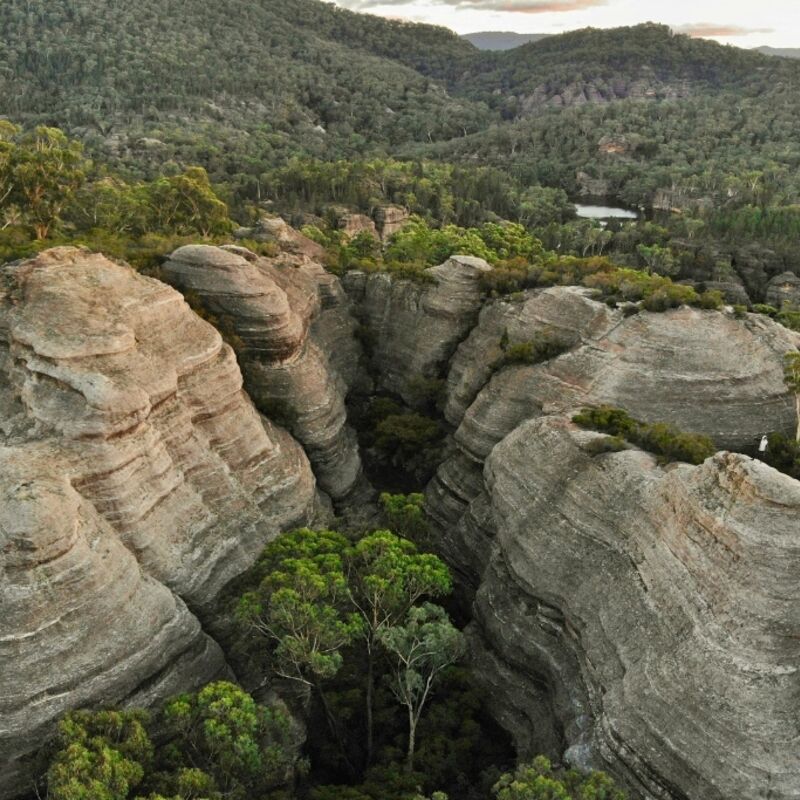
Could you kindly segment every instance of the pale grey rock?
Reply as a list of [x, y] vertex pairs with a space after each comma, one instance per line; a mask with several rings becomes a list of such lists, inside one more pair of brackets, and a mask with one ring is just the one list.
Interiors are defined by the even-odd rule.
[[21, 759], [51, 734], [56, 718], [71, 708], [118, 703], [154, 703], [174, 692], [196, 687], [227, 670], [220, 648], [204, 634], [198, 619], [210, 615], [221, 589], [251, 565], [265, 544], [283, 529], [311, 522], [319, 504], [309, 461], [295, 440], [260, 416], [242, 389], [242, 378], [231, 350], [213, 327], [193, 314], [179, 294], [167, 286], [79, 248], [59, 248], [0, 271], [0, 610], [0, 797], [16, 793], [27, 779]]
[[[505, 317], [517, 320], [516, 327], [507, 326], [519, 340], [533, 338], [545, 328], [579, 339], [580, 343], [559, 357], [540, 365], [508, 367], [494, 374], [464, 414], [455, 438], [458, 444], [475, 458], [483, 459], [500, 440], [524, 420], [544, 414], [574, 412], [587, 405], [608, 404], [626, 409], [633, 416], [649, 422], [668, 422], [687, 430], [710, 435], [720, 448], [747, 449], [767, 430], [791, 432], [794, 415], [792, 401], [783, 380], [783, 358], [800, 337], [772, 321], [751, 316], [743, 321], [721, 312], [682, 308], [662, 313], [641, 312], [627, 318], [575, 289], [550, 289], [537, 294]], [[493, 315], [485, 314], [487, 331], [474, 331], [454, 358], [453, 381], [448, 393], [448, 419], [455, 424], [466, 401], [485, 374], [485, 361], [501, 326]], [[464, 376], [478, 376], [470, 382]]]
[[776, 276], [769, 281], [766, 292], [766, 303], [774, 306], [781, 310], [784, 306], [795, 309], [800, 309], [800, 277], [791, 272], [785, 272]]
[[355, 323], [347, 310], [345, 298], [335, 278], [308, 260], [281, 264], [265, 258], [246, 259], [239, 254], [211, 246], [195, 245], [178, 248], [163, 267], [167, 279], [182, 290], [199, 296], [203, 304], [229, 328], [241, 343], [238, 350], [247, 390], [261, 411], [285, 424], [304, 447], [321, 488], [340, 504], [363, 496], [367, 490], [355, 437], [347, 423], [344, 403], [348, 380], [356, 380], [352, 365], [342, 377], [311, 335], [313, 320], [323, 315], [325, 321], [316, 329], [321, 341], [330, 348], [345, 336], [352, 344], [342, 353], [359, 365], [353, 333]]
[[308, 257], [312, 259], [321, 259], [324, 254], [324, 248], [288, 224], [285, 220], [276, 216], [262, 215], [254, 227], [250, 228], [242, 228], [236, 231], [235, 235], [237, 239], [250, 239], [255, 241], [274, 244], [283, 251]]
[[[476, 619], [471, 634], [474, 656], [491, 702], [526, 754], [557, 745], [562, 736], [569, 755], [584, 765], [604, 766], [650, 796], [715, 800], [764, 797], [765, 786], [778, 799], [796, 798], [800, 783], [798, 669], [800, 661], [800, 540], [800, 483], [746, 456], [721, 452], [698, 467], [677, 464], [662, 470], [652, 457], [637, 450], [594, 456], [585, 447], [600, 434], [576, 430], [568, 421], [553, 417], [524, 423], [494, 449], [486, 464], [486, 484], [495, 523], [495, 548], [475, 601]], [[551, 726], [546, 725], [546, 696], [551, 699]]]
[[466, 256], [454, 256], [443, 264], [425, 270], [426, 283], [395, 279], [384, 273], [349, 276], [345, 286], [357, 305], [372, 349], [372, 365], [377, 374], [380, 388], [398, 394], [409, 404], [415, 403], [414, 380], [438, 378], [447, 370], [449, 360], [458, 345], [468, 334], [477, 321], [482, 299], [481, 275], [492, 268], [482, 259]]

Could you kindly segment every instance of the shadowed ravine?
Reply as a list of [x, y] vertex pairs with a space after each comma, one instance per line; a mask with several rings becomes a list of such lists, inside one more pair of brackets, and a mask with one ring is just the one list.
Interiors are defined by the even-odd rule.
[[[743, 454], [765, 430], [793, 432], [794, 406], [783, 380], [783, 356], [800, 337], [766, 317], [687, 308], [627, 315], [593, 299], [587, 289], [558, 287], [487, 301], [480, 277], [491, 268], [480, 259], [457, 256], [428, 271], [425, 283], [354, 271], [340, 280], [322, 269], [314, 244], [297, 234], [276, 258], [261, 258], [242, 248], [186, 247], [171, 255], [160, 275], [167, 284], [73, 247], [0, 268], [0, 570], [4, 580], [0, 637], [0, 797], [11, 798], [29, 786], [29, 757], [69, 708], [114, 703], [148, 705], [226, 673], [226, 623], [215, 604], [224, 588], [251, 565], [262, 547], [281, 531], [343, 515], [369, 515], [374, 497], [348, 412], [358, 398], [386, 392], [414, 407], [420, 379], [444, 381], [443, 415], [448, 431], [444, 459], [425, 491], [434, 544], [459, 579], [458, 595], [471, 607], [470, 660], [498, 721], [511, 732], [520, 754], [548, 753], [583, 766], [604, 767], [632, 788], [658, 798], [793, 798], [799, 781], [797, 719], [800, 483]], [[637, 448], [599, 454], [592, 444], [601, 435], [577, 428], [570, 419], [584, 405], [621, 406], [641, 420], [669, 422], [712, 437], [721, 451], [701, 465], [663, 464]], [[537, 364], [500, 364], [504, 344], [532, 341], [543, 333], [559, 337], [561, 354]], [[189, 306], [216, 322], [228, 342]]]

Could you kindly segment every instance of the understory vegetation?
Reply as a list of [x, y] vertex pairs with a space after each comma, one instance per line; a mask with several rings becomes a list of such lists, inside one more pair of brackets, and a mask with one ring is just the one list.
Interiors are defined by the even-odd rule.
[[[173, 698], [153, 713], [136, 710], [75, 711], [64, 717], [50, 754], [45, 786], [49, 800], [277, 800], [296, 796], [318, 800], [497, 800], [566, 798], [621, 800], [624, 796], [604, 774], [557, 770], [543, 756], [510, 772], [514, 756], [507, 738], [488, 717], [481, 692], [462, 662], [466, 640], [438, 602], [446, 599], [452, 588], [451, 574], [441, 560], [387, 529], [352, 535], [332, 530], [301, 529], [283, 535], [267, 546], [254, 567], [226, 594], [239, 633], [230, 656], [240, 672], [251, 676], [261, 702], [239, 685], [221, 681]], [[386, 513], [407, 528], [420, 533], [420, 497], [383, 496]]]
[[586, 408], [572, 418], [574, 422], [583, 427], [609, 434], [614, 438], [610, 441], [600, 439], [599, 452], [605, 452], [621, 449], [621, 443], [627, 441], [659, 456], [666, 462], [681, 461], [697, 465], [702, 463], [717, 451], [713, 442], [708, 436], [683, 431], [672, 425], [665, 423], [645, 423], [632, 418], [625, 410], [608, 406], [601, 406], [596, 408]]

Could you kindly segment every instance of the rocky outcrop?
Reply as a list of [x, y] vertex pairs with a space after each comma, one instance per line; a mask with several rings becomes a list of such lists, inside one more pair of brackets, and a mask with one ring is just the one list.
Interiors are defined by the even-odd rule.
[[549, 417], [524, 423], [492, 451], [485, 468], [486, 496], [497, 537], [476, 598], [472, 638], [474, 657], [490, 701], [525, 753], [563, 751], [573, 763], [609, 768], [649, 796], [716, 800], [760, 797], [795, 798], [800, 777], [797, 686], [800, 657], [800, 545], [797, 536], [800, 513], [800, 484], [745, 456], [721, 453], [700, 466], [676, 465], [662, 470], [651, 456], [635, 450], [593, 456], [589, 445], [601, 435], [577, 430], [564, 419]]
[[766, 292], [766, 302], [780, 309], [785, 307], [800, 309], [800, 277], [791, 272], [785, 272], [776, 276], [769, 281]]
[[612, 81], [604, 81], [578, 80], [565, 84], [544, 83], [534, 88], [532, 92], [519, 97], [521, 112], [520, 116], [530, 116], [540, 113], [549, 107], [569, 108], [590, 104], [604, 104], [623, 99], [656, 100], [670, 100], [691, 96], [692, 88], [690, 81], [664, 82], [644, 68], [641, 78], [629, 80], [620, 78]]
[[236, 231], [235, 235], [237, 239], [253, 240], [257, 242], [274, 244], [279, 250], [314, 259], [321, 259], [324, 255], [324, 248], [292, 227], [281, 218], [276, 216], [262, 215], [254, 227], [250, 228], [242, 228]]
[[[684, 429], [710, 435], [720, 447], [749, 450], [766, 430], [793, 431], [793, 403], [783, 381], [783, 354], [795, 347], [800, 337], [767, 319], [752, 315], [743, 320], [722, 313], [683, 308], [663, 313], [642, 312], [631, 316], [593, 300], [585, 289], [555, 288], [531, 293], [521, 302], [499, 301], [483, 308], [478, 323], [453, 356], [448, 374], [445, 416], [455, 430], [456, 449], [427, 488], [427, 507], [441, 533], [444, 552], [467, 586], [476, 586], [488, 547], [470, 506], [480, 496], [481, 482], [476, 476], [494, 447], [526, 420], [548, 415], [572, 414], [583, 406], [606, 404], [624, 408], [634, 416], [648, 422], [670, 422]], [[542, 364], [500, 367], [504, 337], [512, 344], [544, 338], [558, 341], [565, 353]]]
[[352, 273], [345, 277], [345, 286], [356, 304], [371, 351], [371, 361], [381, 389], [398, 394], [411, 406], [415, 401], [414, 380], [440, 378], [447, 370], [451, 356], [461, 341], [467, 336], [477, 320], [482, 301], [481, 275], [491, 269], [483, 259], [466, 256], [454, 256], [441, 265], [424, 270], [423, 281], [397, 280], [385, 273], [372, 274]]
[[[682, 308], [659, 314], [606, 306], [585, 289], [558, 287], [486, 303], [482, 278], [490, 267], [478, 258], [454, 257], [413, 281], [385, 274], [351, 273], [340, 283], [284, 231], [276, 257], [264, 258], [241, 246], [180, 248], [162, 272], [224, 335], [191, 311], [178, 291], [86, 251], [64, 248], [0, 270], [0, 717], [0, 798], [12, 795], [26, 778], [26, 759], [70, 707], [114, 703], [147, 704], [227, 672], [226, 660], [208, 631], [224, 636], [214, 600], [279, 530], [310, 522], [330, 505], [317, 483], [345, 510], [368, 505], [358, 449], [345, 417], [347, 393], [389, 392], [414, 405], [419, 399], [419, 379], [446, 386], [447, 455], [425, 495], [439, 548], [460, 579], [461, 599], [475, 607], [469, 634], [472, 661], [497, 717], [514, 735], [521, 753], [546, 752], [580, 765], [605, 767], [647, 796], [675, 800], [796, 797], [798, 618], [798, 483], [745, 456], [722, 452], [699, 467], [662, 465], [636, 449], [597, 455], [599, 434], [577, 430], [568, 420], [580, 407], [608, 402], [646, 421], [665, 421], [712, 436], [721, 448], [746, 449], [766, 430], [793, 431], [794, 407], [783, 381], [783, 355], [800, 344], [800, 337], [766, 317]], [[548, 340], [561, 353], [537, 364], [505, 364], [511, 346]], [[281, 418], [300, 442], [273, 422]]]
[[221, 589], [250, 565], [267, 541], [285, 528], [311, 521], [319, 500], [306, 454], [290, 436], [260, 416], [244, 392], [236, 358], [215, 329], [191, 312], [181, 296], [170, 287], [80, 249], [64, 248], [45, 252], [33, 260], [0, 268], [0, 609], [0, 796], [11, 796], [26, 780], [25, 758], [51, 730], [56, 718], [71, 708], [112, 703], [146, 703], [204, 682], [227, 670], [220, 649], [200, 628]]
[[382, 241], [388, 242], [390, 238], [404, 227], [410, 218], [410, 213], [406, 208], [394, 205], [379, 206], [375, 211], [374, 218]]
[[[355, 435], [347, 424], [345, 406], [346, 384], [312, 334], [312, 323], [326, 302], [329, 310], [340, 308], [344, 298], [335, 279], [312, 262], [282, 264], [250, 254], [201, 245], [183, 247], [173, 253], [162, 270], [169, 281], [183, 291], [199, 297], [203, 306], [229, 329], [239, 343], [238, 352], [248, 393], [262, 412], [280, 419], [302, 444], [312, 464], [320, 487], [337, 502], [346, 503], [366, 490]], [[330, 349], [340, 335], [347, 336], [351, 344], [341, 354], [351, 359], [350, 371], [360, 363], [353, 347], [352, 325], [342, 324], [341, 314], [334, 320], [329, 314], [328, 321], [317, 329]]]
[[[721, 453], [701, 467], [659, 467], [653, 457], [637, 450], [595, 456], [590, 444], [601, 435], [577, 430], [568, 420], [582, 406], [609, 403], [648, 421], [666, 421], [711, 435], [722, 446], [749, 448], [759, 431], [792, 429], [793, 411], [782, 377], [782, 356], [800, 342], [799, 336], [765, 319], [683, 308], [660, 314], [641, 312], [631, 316], [595, 301], [581, 288], [552, 288], [484, 306], [477, 324], [450, 360], [445, 413], [457, 445], [426, 490], [426, 502], [442, 553], [460, 579], [462, 602], [474, 597], [470, 633], [472, 662], [498, 719], [512, 732], [522, 754], [544, 752], [582, 766], [605, 767], [650, 798], [756, 798], [765, 785], [779, 798], [789, 798], [798, 780], [796, 713], [800, 550], [796, 538], [800, 484], [745, 456]], [[544, 337], [557, 340], [565, 352], [541, 364], [501, 367], [505, 347]]]
[[374, 221], [366, 215], [353, 213], [342, 213], [337, 220], [337, 228], [349, 239], [363, 233], [377, 239], [379, 238], [377, 229]]

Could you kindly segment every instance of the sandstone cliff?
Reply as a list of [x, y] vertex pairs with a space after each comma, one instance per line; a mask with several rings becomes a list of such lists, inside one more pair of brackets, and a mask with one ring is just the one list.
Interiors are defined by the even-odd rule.
[[[427, 504], [442, 552], [460, 577], [463, 595], [475, 591], [472, 659], [497, 716], [514, 735], [521, 753], [564, 753], [572, 763], [608, 768], [648, 796], [676, 798], [757, 798], [766, 786], [775, 798], [790, 798], [800, 783], [800, 763], [797, 758], [799, 571], [800, 484], [747, 457], [721, 453], [701, 467], [658, 467], [653, 457], [637, 451], [593, 457], [584, 447], [599, 434], [576, 431], [567, 419], [581, 406], [604, 403], [621, 406], [642, 419], [668, 421], [712, 436], [721, 447], [751, 448], [760, 431], [792, 428], [793, 411], [782, 377], [782, 355], [797, 346], [800, 337], [760, 316], [739, 320], [728, 314], [685, 309], [627, 316], [590, 299], [584, 290], [557, 288], [528, 293], [524, 301], [491, 303], [453, 356], [448, 373], [446, 417], [455, 428], [455, 448], [427, 489]], [[505, 346], [545, 336], [557, 339], [566, 352], [542, 364], [500, 367]]]
[[794, 798], [800, 783], [797, 718], [800, 651], [800, 540], [800, 484], [747, 457], [722, 452], [699, 467], [677, 465], [662, 470], [649, 455], [634, 450], [595, 456], [586, 445], [600, 435], [576, 430], [564, 419], [547, 418], [524, 423], [493, 450], [486, 467], [486, 489], [497, 539], [475, 603], [474, 654], [498, 714], [515, 734], [522, 751], [549, 749], [561, 739], [576, 763], [610, 767], [633, 785], [657, 796], [716, 800], [759, 797]]
[[6, 797], [26, 781], [25, 756], [38, 746], [57, 718], [70, 708], [114, 702], [146, 702], [204, 682], [227, 669], [220, 649], [203, 631], [196, 615], [205, 616], [222, 586], [249, 566], [265, 543], [282, 529], [310, 521], [318, 500], [314, 478], [301, 446], [259, 414], [242, 390], [242, 379], [232, 351], [213, 328], [193, 314], [177, 291], [83, 250], [66, 248], [47, 252], [30, 261], [0, 268], [0, 653], [0, 794]]
[[[344, 402], [348, 378], [352, 381], [359, 362], [353, 334], [354, 323], [343, 304], [345, 298], [334, 279], [309, 260], [282, 264], [239, 249], [229, 250], [199, 245], [179, 248], [164, 266], [164, 274], [176, 287], [199, 296], [205, 308], [229, 325], [240, 344], [239, 356], [248, 392], [258, 407], [268, 415], [278, 415], [304, 447], [322, 489], [340, 503], [364, 495], [366, 487], [354, 433], [347, 424]], [[338, 353], [351, 363], [338, 372], [326, 352]], [[326, 317], [315, 332], [311, 329], [314, 318]], [[351, 345], [343, 349], [335, 344], [344, 337]], [[320, 315], [324, 304], [327, 314]]]
[[[341, 510], [358, 506], [368, 491], [345, 403], [349, 393], [389, 392], [414, 405], [419, 378], [444, 381], [450, 448], [425, 496], [439, 548], [459, 577], [462, 598], [474, 606], [471, 657], [496, 713], [525, 754], [542, 751], [585, 765], [604, 766], [650, 796], [684, 800], [795, 798], [800, 776], [797, 754], [800, 484], [744, 456], [722, 452], [699, 467], [661, 465], [639, 450], [593, 455], [590, 444], [600, 435], [575, 429], [568, 418], [583, 405], [610, 403], [646, 421], [665, 421], [712, 436], [721, 448], [747, 450], [765, 430], [793, 430], [793, 403], [783, 383], [782, 358], [800, 338], [767, 318], [688, 309], [627, 316], [574, 287], [529, 291], [517, 299], [485, 302], [480, 278], [490, 267], [479, 259], [455, 256], [416, 283], [383, 274], [350, 273], [343, 281], [325, 272], [301, 237], [278, 223], [263, 223], [260, 234], [284, 247], [278, 258], [263, 258], [242, 247], [185, 247], [173, 254], [162, 273], [203, 314], [214, 320], [237, 353], [168, 286], [82, 250], [58, 249], [21, 264], [0, 267], [0, 715], [0, 798], [12, 795], [26, 780], [28, 757], [64, 711], [86, 704], [149, 703], [227, 672], [224, 656], [210, 635], [216, 597], [278, 531], [309, 522], [333, 500]], [[539, 364], [503, 366], [510, 345], [555, 340], [562, 353]], [[369, 342], [369, 372], [359, 340]], [[295, 438], [268, 418], [283, 420]]]
[[491, 268], [483, 259], [466, 256], [454, 256], [442, 265], [427, 269], [424, 274], [426, 283], [395, 279], [386, 273], [371, 274], [351, 273], [345, 277], [345, 286], [354, 302], [371, 343], [371, 359], [373, 370], [378, 374], [378, 388], [400, 395], [409, 405], [414, 403], [413, 383], [420, 378], [437, 378], [446, 373], [452, 354], [476, 323], [482, 300], [480, 276]]

